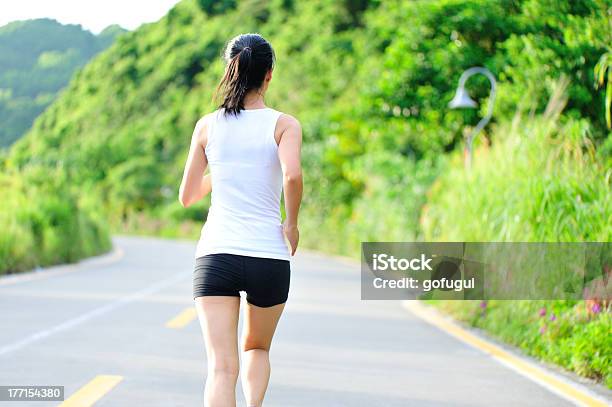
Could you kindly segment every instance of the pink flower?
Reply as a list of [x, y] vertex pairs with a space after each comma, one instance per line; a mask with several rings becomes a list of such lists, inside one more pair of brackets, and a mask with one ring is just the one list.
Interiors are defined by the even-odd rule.
[[555, 321], [557, 319], [555, 314], [553, 312], [550, 317], [550, 321]]
[[598, 303], [594, 303], [592, 306], [591, 311], [596, 314], [602, 311], [602, 309], [601, 304]]
[[543, 325], [540, 329], [540, 331], [539, 329], [540, 334], [544, 334], [546, 330], [546, 325]]
[[481, 301], [480, 305], [479, 303], [480, 308], [485, 309], [487, 306], [487, 302], [485, 301]]
[[540, 317], [544, 317], [546, 314], [547, 313], [546, 308], [545, 309], [544, 307], [539, 310], [539, 315]]

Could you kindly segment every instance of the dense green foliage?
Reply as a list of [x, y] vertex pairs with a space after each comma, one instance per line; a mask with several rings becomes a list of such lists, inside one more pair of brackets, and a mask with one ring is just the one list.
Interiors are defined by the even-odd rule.
[[97, 36], [76, 25], [63, 25], [52, 19], [38, 19], [14, 22], [0, 27], [0, 124], [0, 147], [10, 145], [28, 130], [36, 117], [54, 100], [57, 94], [69, 81], [75, 70], [81, 67], [96, 54], [110, 45], [118, 34], [125, 31], [117, 26], [110, 26]]
[[[116, 43], [76, 74], [66, 90], [35, 123], [30, 133], [14, 145], [4, 160], [5, 169], [24, 174], [35, 168], [42, 184], [51, 175], [65, 182], [67, 196], [88, 196], [100, 206], [112, 229], [173, 235], [186, 234], [194, 238], [206, 214], [208, 199], [186, 210], [177, 202], [177, 192], [193, 127], [199, 117], [213, 109], [211, 97], [224, 68], [220, 53], [227, 40], [239, 33], [260, 32], [272, 42], [278, 58], [266, 103], [300, 118], [304, 132], [305, 199], [300, 224], [304, 245], [357, 257], [360, 241], [421, 239], [566, 240], [610, 239], [610, 176], [612, 141], [606, 122], [606, 79], [596, 88], [595, 67], [612, 44], [609, 0], [531, 0], [295, 1], [281, 0], [238, 2], [232, 1], [184, 0], [159, 21], [119, 37]], [[487, 107], [488, 84], [483, 77], [475, 77], [467, 84], [472, 96], [482, 102], [479, 111], [452, 111], [447, 108], [462, 70], [475, 65], [486, 66], [500, 79], [493, 123], [477, 140], [474, 172], [466, 176], [459, 161], [464, 137]], [[563, 110], [548, 102], [565, 98]], [[558, 83], [567, 83], [562, 93], [554, 95]], [[595, 352], [586, 348], [587, 360]]]
[[66, 178], [66, 173], [58, 169], [30, 166], [18, 176], [9, 172], [0, 174], [0, 189], [11, 193], [4, 195], [0, 203], [0, 223], [2, 230], [0, 237], [0, 273], [21, 271], [35, 267], [75, 261], [110, 249], [111, 245], [108, 228], [92, 195], [80, 194], [70, 187], [70, 180]]
[[[416, 2], [386, 2], [365, 15], [364, 37], [356, 37], [363, 46], [357, 47], [361, 68], [353, 79], [356, 89], [348, 89], [335, 104], [328, 124], [317, 132], [323, 142], [314, 147], [313, 167], [309, 167], [325, 188], [316, 182], [308, 194], [317, 197], [309, 206], [309, 217], [317, 217], [317, 223], [304, 235], [319, 247], [351, 254], [357, 252], [359, 240], [398, 240], [423, 237], [418, 218], [429, 185], [441, 169], [440, 162], [462, 142], [464, 124], [473, 125], [478, 119], [476, 112], [449, 111], [447, 104], [454, 94], [457, 79], [464, 68], [475, 65], [485, 65], [500, 79], [494, 120], [500, 122], [511, 120], [518, 111], [528, 115], [544, 112], [557, 82], [564, 76], [569, 78], [567, 106], [562, 120], [572, 117], [584, 120], [591, 141], [598, 146], [600, 158], [609, 160], [612, 144], [604, 119], [604, 92], [595, 91], [593, 69], [599, 57], [612, 42], [606, 3], [594, 1], [581, 2], [581, 7], [570, 1], [420, 1]], [[467, 82], [475, 97], [487, 96], [489, 84], [480, 76]], [[490, 134], [484, 133], [477, 141], [496, 142]], [[330, 239], [319, 239], [320, 232]]]

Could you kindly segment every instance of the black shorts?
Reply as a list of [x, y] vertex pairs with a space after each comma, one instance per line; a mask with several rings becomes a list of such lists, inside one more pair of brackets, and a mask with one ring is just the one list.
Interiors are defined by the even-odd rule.
[[246, 298], [249, 303], [261, 307], [268, 307], [287, 302], [290, 280], [290, 264], [288, 260], [255, 257], [240, 255], [219, 253], [202, 256], [195, 259], [195, 267], [193, 277], [193, 297], [208, 296], [240, 296], [239, 291], [246, 291]]

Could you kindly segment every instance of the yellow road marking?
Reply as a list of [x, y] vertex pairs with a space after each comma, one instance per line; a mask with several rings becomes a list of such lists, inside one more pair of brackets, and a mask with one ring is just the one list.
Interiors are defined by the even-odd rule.
[[177, 329], [182, 328], [197, 318], [197, 313], [195, 307], [192, 306], [185, 309], [175, 317], [166, 323], [166, 327], [171, 328]]
[[415, 300], [403, 301], [403, 306], [420, 318], [464, 342], [491, 355], [507, 366], [539, 383], [555, 393], [579, 405], [593, 407], [608, 407], [607, 403], [581, 389], [575, 384], [564, 380], [534, 364], [518, 357], [498, 346], [476, 336], [440, 314]]
[[123, 376], [109, 375], [98, 375], [92, 380], [80, 389], [69, 398], [62, 403], [59, 407], [89, 407], [93, 405], [120, 382], [123, 380]]

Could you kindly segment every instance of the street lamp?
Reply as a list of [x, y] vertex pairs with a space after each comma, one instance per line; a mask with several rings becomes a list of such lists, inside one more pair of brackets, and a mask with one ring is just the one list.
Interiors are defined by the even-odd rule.
[[472, 75], [479, 74], [485, 75], [489, 80], [491, 85], [488, 109], [487, 113], [479, 122], [469, 135], [466, 141], [465, 154], [466, 167], [470, 169], [472, 158], [472, 150], [473, 140], [478, 133], [487, 125], [492, 116], [496, 92], [496, 80], [492, 73], [487, 69], [483, 67], [471, 67], [463, 72], [459, 80], [458, 87], [455, 95], [449, 103], [450, 109], [472, 108], [476, 108], [477, 104], [469, 95], [465, 87], [465, 83]]

